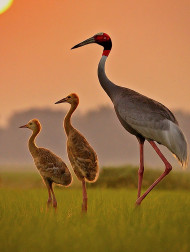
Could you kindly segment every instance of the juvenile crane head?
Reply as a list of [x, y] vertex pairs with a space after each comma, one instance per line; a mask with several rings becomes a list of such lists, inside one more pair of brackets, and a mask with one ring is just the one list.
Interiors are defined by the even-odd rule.
[[21, 128], [27, 128], [33, 131], [39, 131], [41, 129], [41, 125], [38, 119], [33, 119], [31, 120], [25, 125], [18, 127]]
[[74, 105], [78, 105], [79, 101], [79, 98], [77, 94], [73, 93], [64, 98], [56, 102], [55, 104], [64, 103], [68, 103], [72, 105], [73, 104]]
[[106, 55], [107, 57], [106, 53], [110, 54], [109, 53], [112, 47], [112, 42], [110, 36], [105, 33], [101, 32], [96, 34], [92, 37], [78, 44], [71, 48], [72, 49], [74, 49], [91, 43], [95, 43], [100, 45], [104, 47], [104, 51], [103, 55]]

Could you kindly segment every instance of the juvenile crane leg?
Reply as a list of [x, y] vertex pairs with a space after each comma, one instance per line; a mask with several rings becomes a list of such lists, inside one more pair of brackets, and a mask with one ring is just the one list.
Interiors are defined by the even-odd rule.
[[164, 162], [165, 166], [165, 170], [163, 174], [152, 184], [142, 196], [137, 199], [136, 203], [138, 206], [147, 195], [161, 180], [172, 170], [172, 166], [171, 165], [164, 156], [161, 152], [157, 146], [153, 141], [149, 141], [149, 142], [154, 149], [162, 160]]
[[48, 180], [44, 179], [44, 181], [47, 187], [48, 191], [48, 197], [49, 195], [47, 202], [47, 207], [49, 207], [51, 205], [52, 201], [51, 190], [50, 189], [51, 185], [50, 187], [50, 182]]
[[52, 193], [53, 199], [53, 206], [56, 210], [57, 206], [57, 203], [55, 195], [53, 190], [52, 183], [51, 184], [50, 189]]
[[87, 196], [86, 185], [85, 180], [83, 177], [82, 183], [83, 197], [82, 211], [85, 212], [87, 212]]
[[141, 193], [141, 189], [143, 177], [144, 169], [144, 140], [139, 140], [140, 152], [140, 166], [138, 172], [138, 189], [137, 200], [140, 197]]
[[48, 196], [47, 206], [49, 207], [52, 202], [52, 200], [50, 188], [48, 188], [48, 192], [49, 198]]

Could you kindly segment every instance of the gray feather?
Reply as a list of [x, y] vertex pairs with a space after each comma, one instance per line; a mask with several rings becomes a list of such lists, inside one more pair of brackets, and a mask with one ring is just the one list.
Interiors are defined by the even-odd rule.
[[167, 147], [178, 159], [182, 165], [186, 165], [188, 158], [188, 149], [187, 142], [184, 135], [179, 127], [176, 119], [172, 112], [166, 107], [162, 104], [139, 93], [130, 89], [118, 86], [111, 82], [107, 77], [104, 70], [107, 57], [103, 56], [100, 61], [98, 69], [98, 75], [100, 83], [113, 102], [116, 113], [123, 127], [129, 132], [139, 138], [155, 141]]

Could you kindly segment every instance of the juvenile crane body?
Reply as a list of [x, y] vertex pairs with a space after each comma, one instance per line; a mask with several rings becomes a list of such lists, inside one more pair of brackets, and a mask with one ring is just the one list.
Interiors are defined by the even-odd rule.
[[[140, 150], [140, 166], [138, 174], [138, 191], [136, 204], [140, 204], [150, 191], [171, 171], [172, 167], [163, 155], [155, 143], [156, 142], [165, 146], [174, 154], [183, 167], [187, 165], [188, 157], [188, 146], [184, 135], [180, 128], [176, 119], [170, 110], [160, 103], [143, 95], [142, 95], [137, 92], [127, 88], [116, 85], [107, 78], [105, 71], [105, 63], [112, 47], [112, 42], [110, 37], [104, 33], [98, 33], [92, 37], [74, 46], [72, 49], [77, 48], [92, 43], [96, 43], [104, 47], [102, 56], [98, 66], [98, 76], [100, 84], [112, 101], [115, 111], [120, 122], [125, 129], [130, 133], [136, 136], [139, 142]], [[141, 197], [141, 190], [144, 168], [144, 141], [147, 140], [155, 150], [165, 164], [165, 171], [148, 189]]]
[[78, 179], [82, 182], [83, 194], [83, 202], [82, 209], [83, 211], [87, 211], [87, 198], [86, 185], [85, 181], [90, 182], [94, 182], [98, 179], [99, 169], [97, 155], [93, 149], [82, 134], [76, 129], [72, 126], [71, 121], [71, 117], [73, 113], [76, 109], [79, 103], [79, 99], [77, 95], [73, 93], [59, 101], [54, 104], [62, 103], [66, 102], [71, 104], [71, 107], [64, 120], [64, 126], [67, 137], [67, 150], [69, 159], [75, 173]]
[[[53, 189], [52, 184], [54, 183], [59, 184], [64, 186], [68, 186], [70, 185], [72, 181], [72, 177], [70, 172], [68, 168], [61, 158], [57, 156], [49, 150], [44, 148], [40, 148], [36, 146], [35, 141], [36, 136], [38, 135], [41, 130], [41, 126], [39, 121], [36, 119], [34, 119], [30, 121], [29, 120], [28, 124], [22, 126], [19, 128], [28, 128], [32, 130], [33, 132], [28, 142], [28, 144], [29, 150], [34, 160], [34, 162], [47, 187], [49, 196], [47, 203], [48, 207], [51, 203], [53, 203], [53, 207], [57, 208], [57, 203], [55, 195]], [[52, 198], [53, 196], [53, 200], [52, 202]]]

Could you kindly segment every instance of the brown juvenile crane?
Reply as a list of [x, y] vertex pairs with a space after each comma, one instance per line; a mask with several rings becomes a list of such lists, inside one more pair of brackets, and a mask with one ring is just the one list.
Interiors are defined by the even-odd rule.
[[57, 203], [55, 195], [53, 189], [52, 184], [54, 183], [66, 186], [70, 185], [72, 181], [72, 177], [70, 172], [68, 168], [61, 158], [57, 156], [49, 150], [44, 148], [40, 148], [36, 146], [35, 141], [36, 136], [39, 134], [41, 130], [41, 126], [40, 122], [36, 119], [31, 119], [27, 124], [20, 127], [21, 128], [28, 128], [33, 131], [32, 135], [29, 139], [28, 144], [29, 150], [34, 160], [34, 162], [47, 187], [48, 191], [49, 199], [48, 197], [47, 206], [49, 206], [52, 202], [54, 208], [57, 208]]
[[79, 103], [79, 97], [75, 94], [73, 93], [62, 99], [56, 102], [55, 104], [67, 102], [67, 103], [71, 104], [71, 107], [64, 119], [64, 126], [67, 137], [67, 150], [69, 159], [75, 173], [77, 177], [82, 183], [83, 194], [83, 198], [82, 211], [87, 211], [87, 200], [86, 181], [91, 182], [95, 182], [97, 179], [99, 173], [99, 169], [97, 156], [95, 152], [89, 144], [83, 135], [71, 125], [71, 117], [73, 113], [76, 109]]

